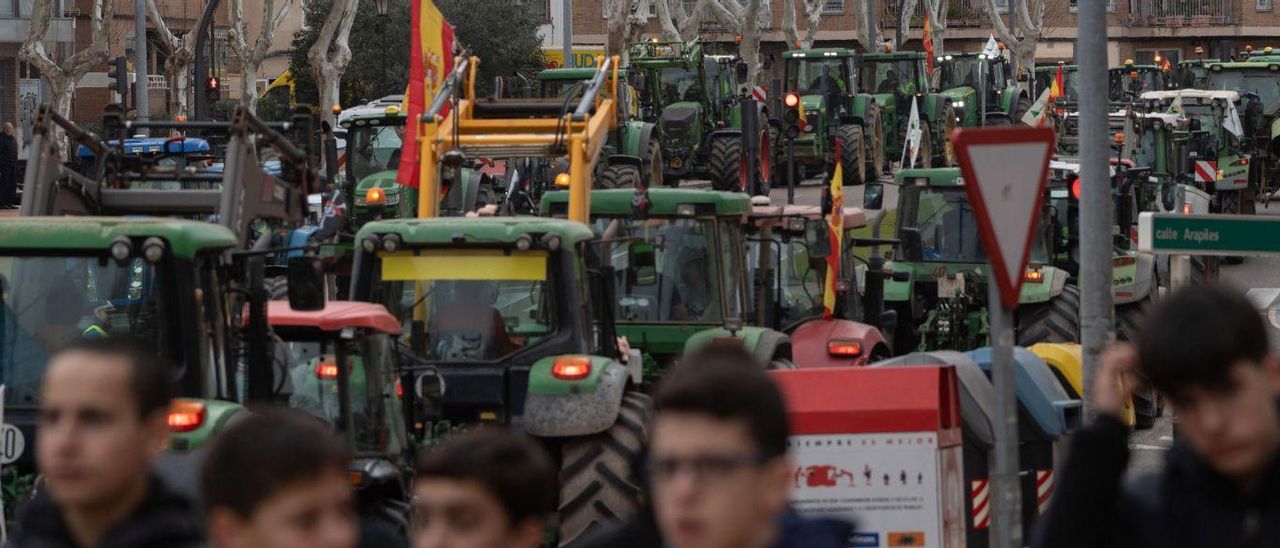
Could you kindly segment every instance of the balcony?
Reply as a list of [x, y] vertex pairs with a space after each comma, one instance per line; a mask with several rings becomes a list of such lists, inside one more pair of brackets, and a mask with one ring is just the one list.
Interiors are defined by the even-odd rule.
[[1123, 19], [1124, 26], [1137, 27], [1154, 27], [1169, 28], [1192, 27], [1205, 27], [1225, 25], [1234, 25], [1239, 23], [1239, 7], [1236, 0], [1130, 0], [1130, 11]]
[[[990, 26], [986, 11], [984, 0], [949, 0], [946, 21], [946, 27], [950, 29], [971, 28], [980, 28]], [[886, 29], [897, 28], [899, 21], [900, 6], [897, 0], [881, 0], [881, 26]], [[909, 24], [910, 29], [921, 29], [923, 25], [923, 11], [918, 7]], [[1007, 11], [1008, 0], [997, 0], [996, 4], [1003, 11]]]

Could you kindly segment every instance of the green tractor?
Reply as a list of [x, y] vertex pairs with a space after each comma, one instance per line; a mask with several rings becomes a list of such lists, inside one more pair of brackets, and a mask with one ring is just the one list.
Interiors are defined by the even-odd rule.
[[1113, 108], [1138, 102], [1139, 97], [1144, 93], [1178, 88], [1176, 76], [1172, 70], [1165, 72], [1159, 65], [1151, 64], [1135, 64], [1133, 60], [1127, 59], [1122, 66], [1109, 68], [1108, 76], [1109, 100]]
[[1206, 90], [1238, 92], [1244, 107], [1237, 110], [1245, 135], [1245, 142], [1240, 149], [1256, 154], [1249, 163], [1249, 179], [1256, 182], [1242, 192], [1238, 208], [1224, 202], [1221, 206], [1221, 211], [1251, 214], [1255, 209], [1255, 201], [1266, 201], [1280, 186], [1280, 62], [1256, 62], [1246, 61], [1209, 63], [1205, 86]]
[[[746, 341], [748, 350], [773, 368], [790, 368], [791, 346], [787, 335], [773, 329], [741, 325], [752, 309], [752, 288], [745, 263], [744, 221], [751, 212], [750, 199], [744, 194], [714, 191], [656, 188], [642, 194], [621, 190], [593, 190], [590, 201], [592, 224], [597, 238], [595, 254], [615, 271], [617, 294], [615, 314], [618, 334], [626, 337], [632, 347], [644, 351], [646, 381], [653, 381], [687, 349], [702, 345], [714, 338], [736, 336]], [[541, 213], [551, 216], [567, 215], [569, 193], [557, 192], [545, 195]]]
[[861, 93], [872, 94], [881, 110], [885, 126], [884, 150], [890, 161], [904, 157], [909, 120], [914, 99], [916, 104], [923, 134], [918, 159], [925, 166], [955, 166], [955, 155], [950, 143], [951, 132], [960, 122], [948, 96], [932, 92], [926, 73], [925, 55], [920, 52], [863, 53], [857, 60], [857, 84]]
[[414, 435], [428, 445], [460, 429], [487, 424], [514, 424], [544, 444], [560, 463], [559, 540], [561, 545], [579, 540], [588, 530], [608, 520], [625, 519], [640, 508], [640, 479], [632, 464], [643, 443], [649, 423], [648, 398], [638, 391], [642, 378], [639, 352], [620, 350], [613, 323], [613, 271], [589, 264], [593, 232], [580, 222], [530, 217], [482, 217], [389, 220], [367, 223], [357, 235], [358, 246], [352, 288], [352, 300], [381, 303], [408, 328], [401, 338], [417, 361], [438, 373], [447, 389], [434, 401], [416, 388], [423, 383], [411, 379], [414, 390], [406, 390]]
[[881, 109], [872, 95], [857, 92], [854, 50], [839, 48], [785, 51], [786, 75], [784, 89], [798, 98], [799, 108], [803, 108], [806, 122], [800, 135], [794, 138], [795, 158], [798, 170], [796, 180], [825, 171], [834, 160], [834, 153], [838, 141], [842, 151], [844, 185], [856, 185], [877, 179], [888, 170], [885, 159], [884, 130]]
[[1221, 62], [1221, 59], [1194, 59], [1179, 61], [1175, 66], [1174, 78], [1176, 87], [1186, 89], [1206, 89], [1207, 79], [1210, 64]]
[[[734, 190], [740, 188], [739, 173], [742, 153], [741, 114], [736, 89], [740, 75], [739, 62], [735, 57], [704, 55], [701, 43], [665, 42], [640, 42], [629, 45], [630, 78], [636, 91], [640, 119], [657, 124], [665, 163], [664, 182], [667, 186], [678, 186], [681, 180], [693, 177], [710, 178], [713, 188], [720, 190]], [[762, 110], [760, 128], [768, 127]]]
[[990, 56], [980, 53], [950, 53], [936, 58], [939, 74], [939, 90], [950, 100], [960, 119], [959, 126], [966, 127], [1018, 124], [1031, 106], [1031, 100], [1026, 91], [1019, 88], [1011, 74], [1010, 62], [1002, 55]]
[[[904, 169], [894, 176], [899, 187], [896, 232], [899, 242], [886, 269], [894, 273], [885, 283], [886, 308], [896, 312], [898, 322], [894, 331], [894, 354], [945, 349], [968, 350], [987, 345], [990, 334], [987, 311], [987, 258], [980, 241], [976, 219], [958, 168]], [[1051, 226], [1047, 212], [1041, 216], [1021, 291], [1015, 322], [1018, 345], [1027, 346], [1040, 342], [1079, 342], [1079, 290], [1068, 282], [1069, 273], [1051, 264]]]

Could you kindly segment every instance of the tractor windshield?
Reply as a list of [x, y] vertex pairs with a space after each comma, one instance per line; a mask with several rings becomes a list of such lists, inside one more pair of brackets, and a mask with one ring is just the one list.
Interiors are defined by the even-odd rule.
[[348, 131], [348, 148], [347, 159], [350, 178], [350, 182], [354, 184], [372, 175], [382, 172], [397, 169], [400, 161], [404, 128], [402, 119], [400, 125], [380, 125], [376, 126], [352, 125]]
[[[347, 364], [349, 403], [354, 428], [352, 435], [356, 453], [386, 454], [403, 450], [403, 428], [394, 428], [391, 423], [398, 417], [396, 390], [397, 381], [392, 365], [391, 336], [379, 333], [357, 338], [355, 342], [340, 342]], [[277, 359], [284, 359], [289, 372], [288, 407], [303, 411], [340, 428], [346, 423], [341, 415], [337, 360], [338, 348], [332, 341], [321, 338], [294, 340], [285, 334], [288, 339], [278, 353]]]
[[[1257, 69], [1243, 69], [1210, 71], [1208, 75], [1208, 88], [1214, 90], [1226, 90], [1239, 91], [1242, 95], [1249, 92], [1257, 94], [1264, 112], [1273, 112], [1280, 108], [1280, 79], [1275, 72], [1268, 70], [1264, 65]], [[1244, 115], [1244, 111], [1239, 114]]]
[[801, 321], [821, 314], [823, 310], [823, 282], [826, 270], [826, 259], [813, 257], [810, 248], [803, 237], [794, 236], [785, 241], [780, 234], [775, 233], [767, 242], [756, 239], [749, 240], [747, 246], [747, 262], [753, 267], [760, 264], [762, 250], [767, 245], [772, 256], [772, 267], [777, 269], [772, 290], [776, 292], [775, 299], [781, 310], [778, 325], [789, 327]]
[[571, 94], [576, 97], [580, 96], [583, 90], [583, 86], [584, 80], [566, 79], [548, 79], [540, 81], [540, 97], [546, 99], [565, 99]]
[[693, 102], [701, 102], [702, 92], [697, 70], [674, 66], [661, 68], [658, 85], [665, 104], [669, 104], [682, 101]]
[[806, 95], [817, 95], [832, 96], [844, 94], [848, 92], [847, 88], [850, 77], [847, 64], [847, 58], [827, 57], [825, 58], [788, 58], [787, 63], [787, 75], [786, 90], [796, 90]]
[[[1066, 101], [1073, 102], [1079, 102], [1079, 84], [1076, 69], [1063, 69], [1063, 84], [1066, 89], [1065, 93]], [[1045, 70], [1037, 70], [1035, 74], [1035, 92], [1037, 96], [1045, 90], [1050, 89], [1057, 74], [1057, 67]]]
[[[679, 218], [653, 218], [642, 221], [614, 218], [596, 220], [595, 233], [602, 235], [598, 255], [603, 260], [609, 260], [616, 272], [617, 322], [624, 323], [682, 322], [707, 323], [722, 323], [724, 316], [723, 296], [725, 287], [737, 287], [733, 277], [736, 270], [722, 266], [734, 263], [730, 242], [720, 244], [716, 238], [715, 220], [711, 219]], [[735, 291], [729, 290], [735, 312], [740, 309]]]
[[427, 338], [424, 359], [454, 362], [499, 360], [525, 347], [535, 345], [555, 330], [553, 293], [548, 274], [549, 254], [545, 251], [518, 251], [499, 249], [441, 249], [431, 248], [408, 253], [380, 254], [381, 278], [385, 296], [383, 304], [407, 326], [414, 322], [421, 325]]
[[1136, 69], [1112, 69], [1109, 74], [1109, 93], [1111, 101], [1124, 101], [1135, 98], [1145, 91], [1160, 91], [1166, 89], [1165, 80], [1165, 75], [1157, 69], [1145, 67]]
[[907, 96], [926, 91], [922, 74], [921, 59], [887, 59], [877, 60], [871, 59], [862, 61], [858, 69], [858, 81], [864, 93], [883, 94], [895, 94]]
[[963, 187], [946, 188], [932, 187], [920, 187], [915, 206], [914, 223], [904, 226], [915, 226], [920, 232], [924, 260], [942, 262], [984, 262], [986, 258], [980, 240], [974, 212]]
[[990, 78], [991, 64], [983, 68], [982, 64], [987, 62], [975, 56], [959, 56], [946, 61], [940, 64], [939, 88], [944, 90], [965, 87], [977, 89], [981, 83], [983, 74]]
[[155, 344], [163, 341], [158, 300], [160, 279], [153, 265], [140, 259], [134, 259], [122, 264], [104, 256], [0, 256], [0, 382], [6, 386], [4, 405], [27, 406], [36, 404], [40, 380], [49, 356], [59, 347], [77, 339], [128, 335]]

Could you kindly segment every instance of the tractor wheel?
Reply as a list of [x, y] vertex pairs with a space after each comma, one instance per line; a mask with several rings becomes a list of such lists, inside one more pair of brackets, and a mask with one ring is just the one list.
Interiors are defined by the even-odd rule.
[[[862, 185], [865, 181], [865, 169], [866, 165], [863, 141], [864, 135], [861, 127], [854, 125], [841, 125], [837, 131], [837, 138], [842, 156], [841, 160], [843, 176], [842, 185], [847, 186]], [[855, 151], [852, 155], [849, 151]]]
[[741, 157], [741, 140], [731, 136], [715, 137], [711, 140], [708, 165], [713, 189], [724, 191], [735, 191], [740, 190], [739, 176]]
[[647, 160], [646, 158], [648, 169], [648, 188], [654, 188], [665, 183], [664, 175], [665, 165], [660, 143], [655, 137], [649, 141], [649, 152]]
[[276, 276], [264, 279], [264, 286], [267, 291], [270, 300], [276, 301], [288, 299], [288, 290], [289, 288], [287, 276]]
[[1010, 124], [1020, 124], [1022, 119], [1030, 109], [1031, 105], [1031, 101], [1026, 97], [1019, 97], [1017, 100], [1016, 105], [1012, 113]]
[[872, 108], [865, 126], [864, 137], [866, 141], [866, 146], [870, 147], [870, 162], [866, 171], [867, 181], [878, 181], [882, 174], [887, 172], [885, 161], [884, 142], [884, 130], [882, 117], [878, 108]]
[[785, 146], [782, 141], [781, 132], [779, 128], [773, 125], [767, 125], [767, 132], [771, 152], [770, 164], [772, 172], [770, 180], [772, 187], [777, 188], [786, 188], [786, 161]]
[[1190, 280], [1192, 284], [1200, 285], [1217, 280], [1218, 276], [1218, 258], [1210, 256], [1191, 256], [1190, 261], [1191, 265], [1190, 270]]
[[611, 189], [618, 188], [634, 188], [642, 179], [642, 173], [639, 167], [633, 165], [623, 164], [604, 165], [596, 179], [595, 188]]
[[589, 536], [592, 531], [611, 522], [626, 520], [639, 509], [642, 491], [638, 472], [633, 466], [647, 436], [651, 420], [649, 396], [628, 390], [624, 395], [617, 419], [612, 427], [602, 433], [569, 440], [563, 445], [560, 475], [559, 532], [559, 546], [566, 546]]
[[[1116, 307], [1116, 325], [1118, 338], [1123, 341], [1135, 342], [1142, 320], [1154, 304], [1154, 299], [1149, 298], [1142, 301]], [[1135, 415], [1134, 429], [1143, 430], [1153, 427], [1155, 420], [1160, 414], [1158, 397], [1154, 390], [1149, 386], [1143, 389], [1135, 391], [1132, 397]]]
[[1073, 285], [1067, 284], [1061, 294], [1047, 302], [1034, 305], [1022, 306], [1020, 310], [1017, 325], [1017, 345], [1026, 347], [1041, 342], [1067, 343], [1079, 341], [1079, 318], [1080, 296], [1079, 290]]

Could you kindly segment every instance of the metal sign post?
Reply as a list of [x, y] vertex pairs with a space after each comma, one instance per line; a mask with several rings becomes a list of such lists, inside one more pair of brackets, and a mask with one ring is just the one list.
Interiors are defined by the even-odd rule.
[[995, 422], [995, 459], [991, 485], [992, 519], [991, 536], [992, 546], [998, 548], [1019, 548], [1023, 546], [1021, 499], [1019, 478], [1017, 401], [1014, 389], [1012, 311], [1018, 306], [1021, 284], [1043, 201], [1055, 135], [1050, 128], [1004, 127], [956, 130], [951, 137], [990, 267], [990, 286], [997, 290], [988, 290], [990, 322], [992, 334], [992, 377], [997, 403]]

